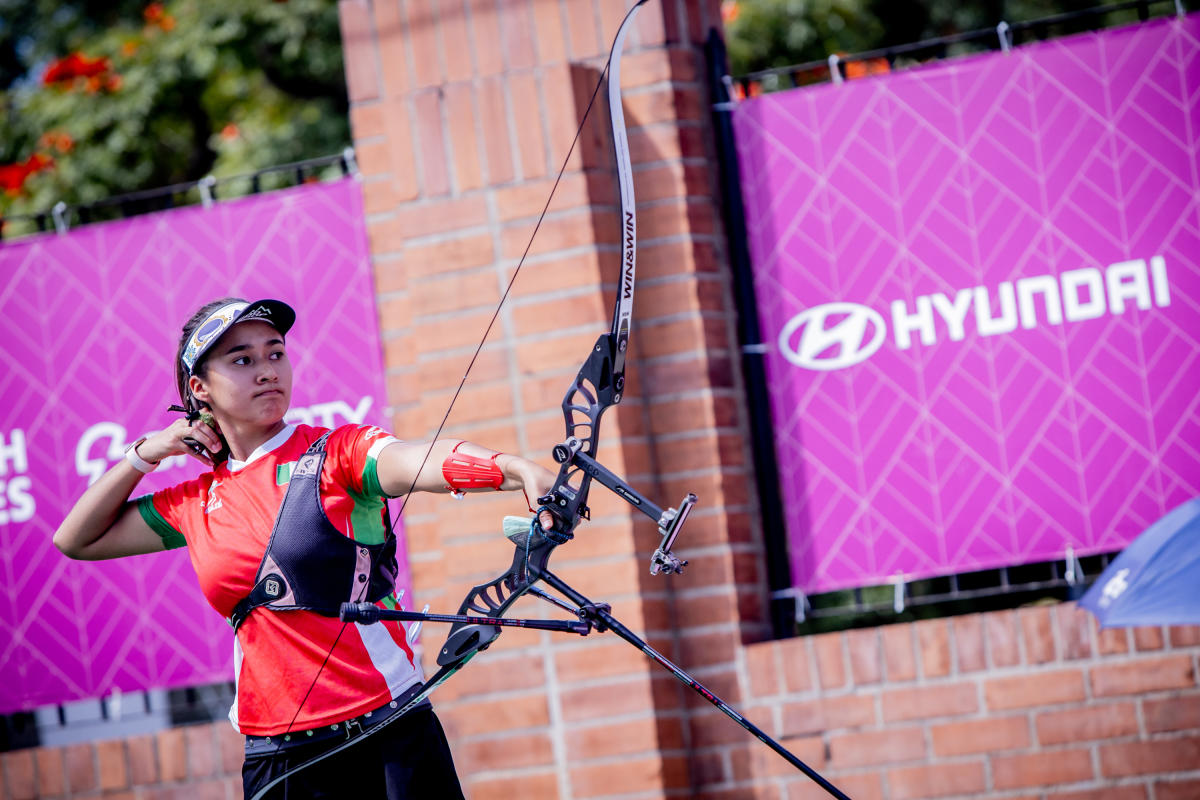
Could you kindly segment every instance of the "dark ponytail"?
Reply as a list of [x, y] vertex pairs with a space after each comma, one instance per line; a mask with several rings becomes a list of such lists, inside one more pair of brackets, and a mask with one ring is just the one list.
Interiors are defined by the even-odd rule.
[[[174, 365], [177, 388], [184, 409], [190, 419], [194, 419], [203, 413], [206, 407], [193, 396], [188, 384], [189, 377], [182, 360], [184, 351], [194, 332], [214, 311], [230, 303], [247, 301], [234, 297], [227, 297], [207, 303], [195, 312], [193, 316], [184, 324], [178, 346]], [[204, 354], [193, 367], [192, 374], [203, 377], [206, 371], [208, 353]], [[215, 464], [228, 458], [229, 448], [222, 435], [223, 449], [212, 457]]]

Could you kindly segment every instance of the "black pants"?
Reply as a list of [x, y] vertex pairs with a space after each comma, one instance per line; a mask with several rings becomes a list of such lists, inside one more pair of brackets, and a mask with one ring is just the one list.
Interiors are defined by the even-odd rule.
[[[412, 711], [342, 752], [304, 769], [274, 787], [264, 800], [316, 800], [357, 796], [364, 799], [385, 798], [390, 800], [461, 800], [463, 796], [444, 731], [432, 708]], [[297, 747], [269, 756], [247, 757], [242, 769], [245, 798], [251, 798], [259, 788], [284, 771], [337, 745], [335, 741]]]

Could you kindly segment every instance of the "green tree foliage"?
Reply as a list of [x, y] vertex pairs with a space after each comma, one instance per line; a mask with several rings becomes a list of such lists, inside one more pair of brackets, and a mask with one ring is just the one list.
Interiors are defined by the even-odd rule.
[[868, 50], [885, 35], [884, 25], [871, 12], [869, 0], [729, 0], [724, 3], [728, 54], [732, 71], [736, 74], [825, 59], [831, 53]]
[[282, 163], [340, 152], [350, 141], [336, 0], [247, 0], [144, 2], [121, 0], [0, 0], [0, 166], [0, 215], [44, 212], [60, 199], [71, 205], [91, 203], [121, 193], [197, 180], [205, 175], [228, 176]]
[[[1010, 23], [1042, 19], [1058, 14], [1094, 8], [1103, 4], [1103, 0], [941, 0], [724, 0], [726, 34], [731, 73], [737, 75], [826, 59], [831, 54], [852, 54], [975, 30], [994, 28], [1001, 20]], [[1058, 35], [1137, 20], [1138, 11], [1130, 9], [1053, 26], [1038, 35]], [[1155, 14], [1172, 13], [1173, 5], [1157, 0]], [[925, 54], [926, 57], [952, 55], [956, 51], [952, 48], [946, 52]]]

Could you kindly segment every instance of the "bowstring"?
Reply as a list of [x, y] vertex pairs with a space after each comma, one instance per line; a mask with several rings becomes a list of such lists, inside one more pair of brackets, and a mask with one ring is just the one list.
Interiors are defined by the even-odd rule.
[[[605, 79], [610, 71], [612, 52], [609, 56], [598, 80], [541, 212], [512, 276], [509, 281], [448, 405], [446, 410], [433, 435], [399, 509], [391, 522], [392, 530], [399, 521], [420, 477], [457, 401], [491, 331], [518, 277], [563, 176]], [[349, 623], [344, 621], [321, 666], [314, 677], [285, 732], [290, 732], [311, 693]]]
[[611, 53], [596, 84], [550, 192], [512, 276], [509, 281], [454, 393], [443, 417], [436, 429], [419, 467], [399, 510], [393, 519], [393, 528], [399, 520], [420, 476], [464, 386], [475, 363], [514, 285], [548, 210], [586, 123], [591, 110], [608, 73], [611, 60]]

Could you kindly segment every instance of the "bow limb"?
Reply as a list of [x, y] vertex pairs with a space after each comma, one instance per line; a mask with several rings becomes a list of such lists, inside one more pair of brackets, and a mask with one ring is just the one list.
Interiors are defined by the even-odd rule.
[[632, 321], [632, 312], [636, 273], [636, 207], [631, 162], [628, 145], [627, 131], [620, 92], [620, 59], [628, 23], [646, 0], [639, 0], [623, 22], [617, 34], [609, 61], [608, 96], [612, 137], [619, 189], [622, 264], [621, 275], [613, 317], [612, 332], [616, 339], [616, 351], [614, 365], [615, 403], [619, 403], [623, 390], [625, 361]]
[[[620, 402], [624, 384], [624, 368], [631, 324], [636, 255], [636, 227], [632, 175], [620, 91], [619, 64], [626, 34], [638, 10], [649, 0], [639, 0], [624, 17], [613, 44], [606, 67], [610, 113], [620, 195], [622, 267], [611, 332], [601, 336], [563, 400], [568, 442], [555, 448], [555, 455], [576, 441], [588, 456], [595, 453], [601, 413], [608, 407]], [[587, 518], [586, 496], [591, 476], [572, 467], [568, 458], [562, 464], [552, 491], [542, 500], [551, 503], [559, 522], [556, 538], [535, 537], [534, 529], [518, 548], [511, 568], [496, 580], [472, 588], [458, 610], [461, 615], [471, 611], [498, 619], [540, 576], [556, 544], [570, 538], [581, 517]], [[261, 800], [271, 789], [307, 767], [344, 750], [398, 718], [424, 700], [437, 687], [498, 636], [500, 626], [455, 624], [438, 657], [439, 670], [429, 679], [397, 700], [397, 710], [386, 721], [284, 772], [260, 788], [251, 800]], [[431, 451], [519, 273], [554, 194], [552, 189], [524, 252], [467, 369], [430, 443]], [[553, 187], [558, 186], [604, 77], [602, 73]], [[344, 623], [288, 727], [289, 732], [348, 623]], [[416, 474], [422, 471], [429, 456], [428, 450]], [[395, 517], [402, 515], [410, 490]]]
[[588, 518], [586, 500], [592, 476], [573, 463], [577, 453], [594, 459], [598, 443], [601, 416], [606, 409], [620, 402], [624, 393], [626, 355], [629, 347], [636, 276], [636, 205], [626, 126], [620, 92], [620, 58], [630, 23], [646, 0], [639, 0], [624, 19], [616, 35], [608, 63], [608, 98], [612, 139], [619, 191], [619, 212], [621, 251], [621, 269], [610, 331], [597, 339], [592, 351], [564, 396], [562, 407], [566, 429], [566, 440], [554, 448], [554, 458], [561, 466], [553, 488], [544, 499], [558, 514], [561, 520], [560, 528], [570, 534], [581, 518]]

